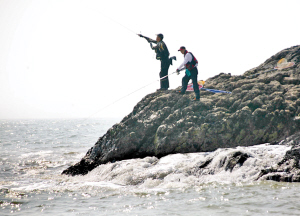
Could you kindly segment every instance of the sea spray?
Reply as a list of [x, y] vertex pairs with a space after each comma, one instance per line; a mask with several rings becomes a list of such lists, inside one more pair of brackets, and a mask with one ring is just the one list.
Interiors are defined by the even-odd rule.
[[[141, 159], [130, 159], [101, 165], [89, 173], [85, 176], [80, 177], [80, 181], [94, 181], [92, 182], [107, 181], [119, 185], [127, 186], [131, 185], [135, 185], [139, 187], [155, 187], [166, 188], [170, 187], [181, 188], [186, 187], [186, 188], [205, 183], [215, 182], [226, 183], [251, 182], [256, 180], [261, 170], [270, 167], [275, 166], [281, 161], [285, 154], [292, 147], [281, 145], [277, 145], [261, 144], [256, 146], [219, 149], [213, 152], [201, 153], [174, 154], [163, 157], [159, 159], [155, 157], [148, 157]], [[228, 169], [228, 164], [236, 151], [250, 156], [241, 164], [236, 164], [232, 169]], [[207, 161], [211, 162], [201, 169], [200, 166]]]

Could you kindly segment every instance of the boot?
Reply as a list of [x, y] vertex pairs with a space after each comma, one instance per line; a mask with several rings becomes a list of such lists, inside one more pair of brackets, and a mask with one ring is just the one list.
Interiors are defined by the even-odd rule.
[[180, 90], [176, 91], [176, 92], [183, 95], [184, 94], [186, 93], [184, 92], [183, 92]]

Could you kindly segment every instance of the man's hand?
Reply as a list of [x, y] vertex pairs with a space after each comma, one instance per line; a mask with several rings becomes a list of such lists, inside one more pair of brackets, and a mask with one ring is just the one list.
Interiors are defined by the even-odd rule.
[[150, 44], [151, 40], [151, 39], [147, 37], [142, 35], [143, 34], [136, 34], [139, 36], [146, 39], [148, 43], [149, 42]]
[[178, 68], [176, 71], [177, 75], [179, 75], [180, 74], [180, 70]]

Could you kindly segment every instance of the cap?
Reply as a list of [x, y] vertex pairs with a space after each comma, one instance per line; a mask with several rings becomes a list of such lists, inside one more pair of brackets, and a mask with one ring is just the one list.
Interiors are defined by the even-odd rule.
[[182, 45], [178, 51], [185, 49], [187, 49], [183, 46]]
[[161, 38], [161, 41], [164, 37], [163, 34], [159, 33], [160, 34], [155, 34]]

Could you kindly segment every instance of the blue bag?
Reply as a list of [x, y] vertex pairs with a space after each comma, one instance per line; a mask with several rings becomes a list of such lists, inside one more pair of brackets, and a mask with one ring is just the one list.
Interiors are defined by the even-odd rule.
[[190, 77], [191, 75], [191, 73], [187, 68], [185, 72], [186, 74], [186, 75]]

